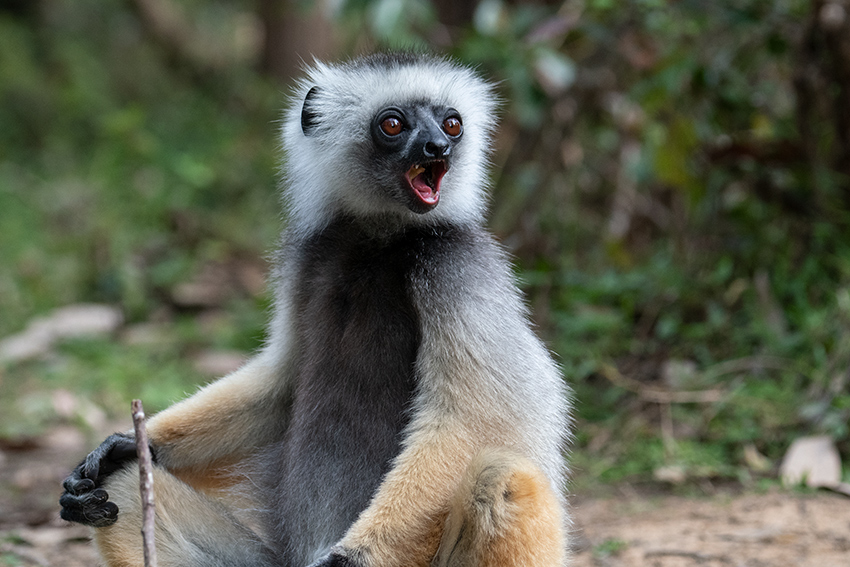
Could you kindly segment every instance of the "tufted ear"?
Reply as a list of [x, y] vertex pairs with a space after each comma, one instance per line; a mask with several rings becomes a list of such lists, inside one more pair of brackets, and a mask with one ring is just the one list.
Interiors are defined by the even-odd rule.
[[305, 97], [302, 108], [301, 119], [301, 124], [302, 130], [305, 136], [310, 136], [315, 128], [318, 124], [318, 113], [313, 107], [315, 98], [319, 92], [318, 87], [314, 86], [308, 92]]

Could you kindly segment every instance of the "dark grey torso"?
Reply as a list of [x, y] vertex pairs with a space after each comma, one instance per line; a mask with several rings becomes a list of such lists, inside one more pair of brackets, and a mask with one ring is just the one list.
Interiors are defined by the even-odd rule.
[[268, 528], [285, 565], [301, 565], [320, 547], [337, 541], [365, 508], [398, 452], [416, 384], [414, 367], [420, 340], [420, 326], [410, 293], [430, 293], [420, 274], [463, 239], [466, 232], [447, 228], [410, 229], [389, 238], [366, 235], [354, 222], [341, 220], [298, 245], [299, 257], [285, 259], [296, 264], [300, 276], [294, 291], [295, 366], [290, 425], [284, 439], [271, 456], [272, 523]]

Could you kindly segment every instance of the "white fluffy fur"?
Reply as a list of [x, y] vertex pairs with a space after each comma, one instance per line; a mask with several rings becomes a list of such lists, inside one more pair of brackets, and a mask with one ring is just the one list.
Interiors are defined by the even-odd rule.
[[[440, 58], [423, 56], [416, 58], [416, 65], [394, 64], [389, 69], [360, 62], [337, 64], [317, 63], [306, 70], [306, 78], [296, 86], [286, 113], [282, 133], [286, 167], [284, 195], [290, 226], [296, 233], [305, 234], [325, 226], [335, 214], [349, 212], [358, 216], [389, 213], [399, 215], [404, 223], [433, 223], [449, 220], [456, 222], [481, 222], [486, 206], [486, 189], [483, 185], [486, 174], [491, 135], [495, 122], [496, 101], [491, 86], [482, 80], [470, 69]], [[422, 100], [455, 108], [460, 113], [464, 126], [464, 136], [454, 151], [451, 167], [442, 180], [440, 204], [423, 216], [413, 213], [381, 196], [370, 183], [369, 172], [363, 169], [363, 153], [371, 140], [369, 129], [371, 121], [378, 110], [390, 105], [399, 105]], [[314, 85], [320, 92], [311, 102], [320, 120], [315, 135], [305, 136], [301, 126], [301, 114], [305, 96]]]

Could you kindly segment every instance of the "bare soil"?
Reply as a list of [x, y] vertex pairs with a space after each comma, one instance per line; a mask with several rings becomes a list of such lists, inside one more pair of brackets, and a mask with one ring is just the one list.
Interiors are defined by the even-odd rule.
[[656, 567], [723, 566], [746, 567], [850, 567], [850, 498], [826, 493], [802, 495], [777, 490], [766, 494], [722, 495], [709, 498], [686, 498], [671, 496], [644, 498], [637, 496], [579, 501], [575, 507], [578, 552], [575, 567], [605, 566]]
[[[621, 496], [600, 498], [576, 498], [573, 508], [574, 522], [575, 567], [722, 567], [850, 567], [850, 498], [828, 493], [804, 495], [776, 490], [765, 494], [722, 494], [706, 498], [687, 498], [663, 494], [646, 496], [624, 490]], [[0, 565], [23, 566], [89, 567], [98, 563], [86, 528], [67, 524], [58, 518], [58, 501], [62, 479], [87, 450], [89, 442], [75, 429], [65, 426], [29, 444], [0, 445]]]

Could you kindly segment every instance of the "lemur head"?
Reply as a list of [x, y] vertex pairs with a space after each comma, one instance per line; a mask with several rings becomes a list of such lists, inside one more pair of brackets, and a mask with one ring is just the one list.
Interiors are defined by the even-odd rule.
[[286, 198], [292, 223], [302, 230], [321, 228], [336, 215], [371, 216], [382, 215], [401, 219], [405, 223], [480, 222], [485, 205], [485, 172], [494, 122], [495, 104], [492, 87], [467, 68], [441, 58], [411, 54], [387, 55], [381, 54], [339, 65], [317, 64], [307, 70], [306, 78], [297, 86], [285, 122], [283, 134], [287, 176]]

